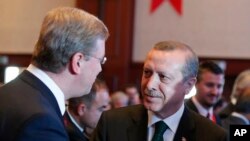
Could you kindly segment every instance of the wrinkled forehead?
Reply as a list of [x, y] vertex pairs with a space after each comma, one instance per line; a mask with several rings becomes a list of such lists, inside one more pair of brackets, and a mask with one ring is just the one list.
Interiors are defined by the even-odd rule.
[[148, 54], [144, 63], [144, 69], [148, 69], [163, 73], [176, 71], [181, 72], [185, 64], [185, 53], [182, 51], [177, 50], [173, 51], [167, 51], [151, 50]]
[[153, 61], [161, 63], [172, 63], [170, 62], [174, 63], [183, 64], [183, 66], [186, 60], [187, 53], [185, 51], [179, 50], [168, 51], [156, 50], [152, 49], [147, 55], [145, 62], [149, 61]]

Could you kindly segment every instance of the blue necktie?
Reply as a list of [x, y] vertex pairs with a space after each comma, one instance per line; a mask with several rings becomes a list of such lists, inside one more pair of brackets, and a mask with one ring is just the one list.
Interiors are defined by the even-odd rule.
[[152, 139], [152, 141], [163, 141], [163, 135], [165, 131], [169, 128], [168, 125], [166, 125], [163, 121], [159, 121], [155, 123], [155, 131], [154, 135]]

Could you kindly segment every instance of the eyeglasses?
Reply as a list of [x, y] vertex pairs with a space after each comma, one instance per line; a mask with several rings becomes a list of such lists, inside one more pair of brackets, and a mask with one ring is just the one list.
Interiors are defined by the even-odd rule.
[[99, 58], [91, 55], [86, 55], [88, 56], [96, 59], [100, 61], [100, 65], [101, 63], [102, 65], [106, 63], [107, 59], [108, 58], [104, 56], [103, 58]]

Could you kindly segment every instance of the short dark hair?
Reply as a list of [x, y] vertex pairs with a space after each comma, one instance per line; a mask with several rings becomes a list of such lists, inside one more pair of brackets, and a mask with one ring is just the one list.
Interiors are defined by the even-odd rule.
[[224, 74], [224, 72], [220, 66], [218, 65], [213, 61], [203, 61], [205, 62], [201, 62], [199, 66], [197, 78], [197, 82], [199, 82], [201, 79], [201, 75], [206, 71], [212, 72], [212, 73], [217, 75]]
[[99, 89], [103, 88], [108, 90], [108, 88], [105, 81], [98, 79], [96, 79], [93, 85], [89, 94], [81, 96], [82, 97], [70, 98], [68, 101], [68, 108], [71, 110], [75, 111], [77, 108], [79, 104], [83, 103], [88, 107], [86, 108], [91, 108], [92, 104], [96, 97], [96, 93]]

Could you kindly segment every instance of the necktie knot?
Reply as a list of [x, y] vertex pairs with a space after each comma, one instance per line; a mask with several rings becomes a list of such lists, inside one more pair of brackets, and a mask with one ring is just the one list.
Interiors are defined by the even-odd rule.
[[210, 119], [210, 113], [208, 112], [206, 117], [209, 119]]
[[162, 121], [158, 121], [160, 122], [156, 122], [155, 125], [155, 131], [152, 141], [163, 141], [163, 135], [165, 131], [169, 128], [167, 124], [166, 124]]

